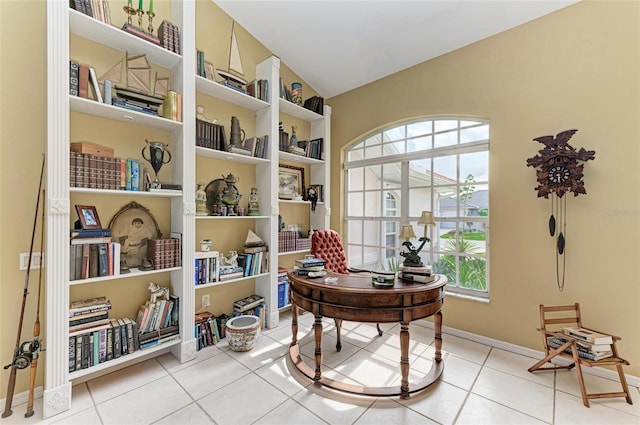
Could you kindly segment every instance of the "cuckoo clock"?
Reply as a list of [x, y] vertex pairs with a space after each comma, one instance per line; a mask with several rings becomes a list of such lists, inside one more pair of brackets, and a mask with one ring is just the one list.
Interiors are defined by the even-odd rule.
[[537, 155], [527, 160], [527, 166], [534, 167], [536, 171], [538, 186], [534, 189], [538, 192], [538, 197], [551, 198], [551, 214], [549, 220], [549, 230], [552, 237], [556, 237], [557, 279], [559, 289], [562, 291], [564, 286], [564, 256], [562, 263], [562, 279], [560, 279], [560, 264], [559, 257], [564, 255], [566, 244], [566, 193], [571, 192], [576, 196], [586, 193], [583, 180], [583, 174], [584, 162], [595, 158], [595, 151], [588, 151], [583, 148], [577, 150], [567, 143], [578, 130], [574, 129], [558, 133], [555, 137], [551, 135], [538, 137], [533, 140], [543, 144], [543, 148], [539, 150]]

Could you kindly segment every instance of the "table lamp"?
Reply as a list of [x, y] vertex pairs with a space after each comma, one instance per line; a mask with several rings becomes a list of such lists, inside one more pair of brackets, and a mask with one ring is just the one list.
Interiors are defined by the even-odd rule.
[[404, 259], [403, 266], [407, 267], [425, 267], [420, 258], [419, 254], [426, 242], [431, 241], [427, 236], [427, 229], [429, 225], [436, 225], [431, 211], [423, 211], [418, 222], [419, 225], [424, 225], [424, 236], [419, 238], [420, 244], [418, 248], [414, 247], [410, 240], [411, 239], [416, 237], [412, 225], [403, 225], [399, 237], [406, 240], [401, 244], [408, 249], [408, 252], [401, 252], [400, 255], [406, 258]]

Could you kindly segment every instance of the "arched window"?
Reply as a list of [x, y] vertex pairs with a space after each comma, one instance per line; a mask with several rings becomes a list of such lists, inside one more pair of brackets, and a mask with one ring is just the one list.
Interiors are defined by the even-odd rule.
[[426, 229], [431, 242], [426, 244], [420, 254], [423, 263], [432, 265], [435, 272], [447, 275], [449, 280], [449, 290], [484, 297], [488, 297], [489, 213], [489, 123], [484, 120], [473, 120], [465, 118], [430, 118], [402, 123], [368, 135], [347, 150], [345, 163], [346, 185], [346, 241], [349, 265], [354, 267], [396, 269], [404, 259], [400, 254], [404, 248], [398, 238], [401, 225], [412, 224], [417, 237], [423, 236], [425, 229], [417, 224], [422, 211], [432, 211], [436, 222], [436, 227]]

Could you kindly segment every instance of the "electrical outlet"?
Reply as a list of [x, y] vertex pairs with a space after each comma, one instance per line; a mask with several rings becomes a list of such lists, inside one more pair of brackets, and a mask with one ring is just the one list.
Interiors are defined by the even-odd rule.
[[210, 296], [209, 294], [205, 294], [203, 295], [202, 296], [202, 306], [205, 307], [210, 305]]
[[[42, 257], [40, 252], [33, 252], [31, 258], [31, 269], [40, 269], [42, 261]], [[29, 253], [20, 253], [19, 258], [19, 270], [27, 270], [28, 268], [29, 257]]]

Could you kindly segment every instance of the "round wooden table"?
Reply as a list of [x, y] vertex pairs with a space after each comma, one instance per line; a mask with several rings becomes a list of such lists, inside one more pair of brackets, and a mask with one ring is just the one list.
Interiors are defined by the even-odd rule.
[[[409, 398], [409, 394], [419, 391], [429, 386], [441, 376], [444, 365], [441, 354], [442, 338], [442, 308], [447, 280], [446, 276], [436, 274], [434, 281], [428, 284], [407, 282], [397, 279], [392, 287], [377, 287], [373, 285], [371, 277], [367, 275], [343, 275], [327, 272], [326, 276], [311, 279], [304, 276], [298, 276], [290, 269], [288, 276], [290, 283], [290, 297], [292, 305], [292, 340], [289, 351], [291, 359], [298, 370], [317, 384], [326, 386], [337, 390], [361, 395], [382, 396], [392, 396], [399, 395], [404, 399]], [[340, 341], [340, 330], [339, 321], [344, 320], [359, 322], [384, 323], [399, 322], [401, 326], [400, 339], [401, 358], [400, 356], [401, 385], [386, 387], [367, 387], [344, 383], [322, 376], [321, 368], [322, 360], [322, 317], [335, 318], [338, 334], [338, 352]], [[419, 382], [411, 384], [408, 380], [409, 368], [409, 322], [434, 316], [435, 346], [435, 354], [431, 369]], [[297, 337], [298, 325], [297, 317], [298, 307], [312, 313], [315, 318], [314, 326], [315, 344], [315, 370], [305, 364], [300, 355]], [[336, 278], [332, 283], [325, 278]]]

